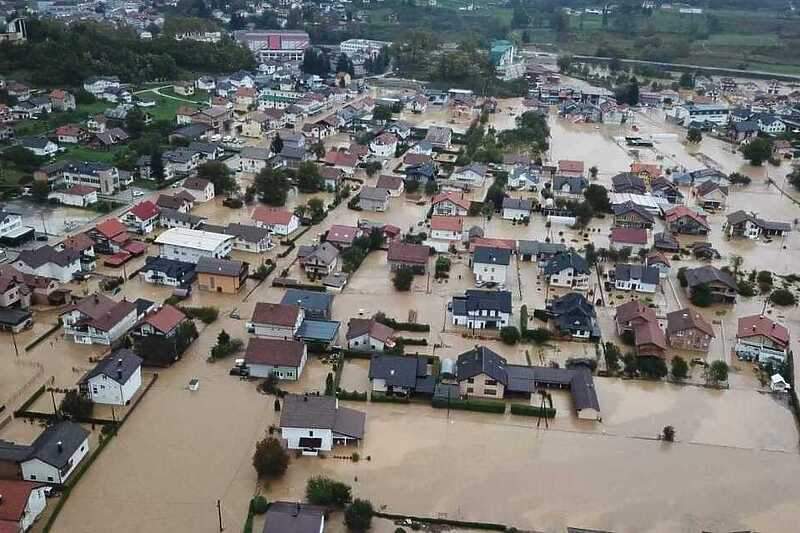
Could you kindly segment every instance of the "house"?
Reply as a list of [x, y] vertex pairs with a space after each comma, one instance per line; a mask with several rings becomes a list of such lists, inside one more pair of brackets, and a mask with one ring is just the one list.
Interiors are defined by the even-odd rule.
[[611, 247], [618, 250], [626, 248], [630, 248], [632, 254], [637, 254], [639, 250], [648, 248], [648, 239], [647, 230], [643, 228], [624, 228], [616, 227], [611, 229], [611, 234], [610, 239]]
[[158, 224], [162, 227], [171, 228], [181, 227], [191, 229], [198, 229], [208, 220], [204, 217], [172, 209], [161, 207], [160, 211]]
[[684, 203], [684, 195], [673, 182], [664, 177], [654, 179], [650, 183], [651, 195], [656, 198], [661, 198], [666, 199], [669, 203], [674, 204]]
[[557, 164], [557, 174], [564, 176], [585, 176], [585, 166], [583, 161], [571, 160], [559, 160]]
[[66, 189], [51, 192], [48, 196], [48, 200], [56, 199], [62, 205], [77, 207], [88, 207], [98, 202], [97, 189], [84, 185], [73, 185]]
[[644, 293], [654, 294], [658, 288], [660, 280], [660, 271], [654, 267], [631, 264], [616, 264], [614, 272], [614, 287], [618, 290], [631, 290]]
[[548, 306], [547, 310], [550, 317], [553, 322], [558, 335], [580, 340], [600, 339], [600, 328], [598, 324], [594, 307], [582, 294], [571, 292], [561, 297], [554, 299]]
[[339, 249], [327, 241], [320, 244], [312, 246], [300, 246], [298, 249], [298, 258], [301, 265], [309, 277], [317, 277], [326, 276], [332, 273], [337, 266], [339, 254]]
[[508, 176], [507, 185], [508, 189], [535, 191], [542, 180], [544, 174], [542, 167], [526, 163], [528, 164], [513, 165]]
[[577, 200], [581, 200], [585, 189], [589, 184], [588, 180], [583, 175], [577, 176], [572, 176], [559, 174], [555, 176], [552, 181], [552, 192], [556, 198], [561, 198]]
[[612, 206], [615, 226], [623, 228], [652, 228], [654, 223], [654, 216], [647, 210], [643, 207], [631, 201], [628, 201], [620, 204], [615, 204]]
[[480, 246], [474, 248], [471, 259], [472, 270], [475, 277], [475, 283], [477, 287], [481, 287], [485, 285], [496, 285], [500, 287], [504, 287], [508, 279], [508, 271], [511, 259], [511, 250], [505, 248], [487, 247]]
[[654, 241], [653, 245], [654, 249], [671, 253], [678, 253], [680, 250], [680, 245], [676, 238], [671, 233], [662, 232], [654, 234]]
[[447, 309], [452, 313], [452, 324], [456, 326], [462, 326], [473, 330], [478, 329], [499, 329], [511, 325], [511, 319], [512, 309], [510, 292], [502, 290], [482, 290], [468, 289], [463, 296], [454, 295]]
[[648, 267], [652, 267], [657, 269], [661, 278], [664, 279], [668, 277], [671, 269], [671, 264], [664, 254], [656, 251], [647, 256], [645, 263]]
[[60, 89], [56, 89], [50, 92], [49, 97], [53, 110], [62, 112], [71, 111], [76, 109], [76, 101], [74, 95], [67, 91]]
[[81, 253], [70, 249], [59, 250], [48, 244], [35, 249], [31, 250], [22, 250], [13, 264], [14, 268], [23, 273], [56, 279], [62, 283], [67, 283], [73, 280], [74, 275], [81, 271]]
[[[408, 165], [404, 170], [406, 180], [418, 182], [424, 185], [436, 179], [438, 172], [436, 166], [431, 162], [419, 163], [421, 164]], [[411, 154], [405, 157], [403, 162], [407, 162], [408, 159], [415, 154]], [[421, 158], [428, 157], [426, 156], [418, 156]]]
[[137, 309], [135, 304], [124, 299], [118, 303], [104, 295], [95, 293], [85, 297], [75, 303], [69, 305], [59, 316], [62, 323], [65, 337], [72, 337], [73, 342], [80, 344], [94, 344], [111, 345], [124, 336], [135, 324], [137, 320]]
[[95, 243], [95, 249], [98, 253], [105, 254], [114, 254], [120, 251], [125, 244], [129, 242], [129, 238], [126, 227], [116, 218], [109, 218], [95, 225], [95, 228], [89, 230], [88, 233]]
[[158, 224], [160, 211], [158, 206], [151, 201], [147, 200], [135, 205], [121, 217], [121, 221], [131, 230], [141, 235], [145, 235], [153, 232]]
[[93, 271], [96, 266], [96, 254], [94, 248], [94, 241], [85, 233], [78, 233], [70, 237], [65, 238], [60, 245], [55, 246], [58, 249], [69, 249], [80, 254], [81, 270], [85, 272]]
[[535, 241], [518, 240], [516, 250], [519, 261], [536, 261], [543, 264], [549, 261], [557, 254], [568, 251], [566, 245], [562, 243], [555, 243]]
[[34, 154], [34, 155], [42, 157], [52, 157], [58, 152], [58, 145], [45, 137], [39, 136], [41, 137], [25, 137], [17, 139], [17, 144], [21, 146]]
[[712, 325], [698, 312], [691, 308], [685, 308], [667, 314], [667, 318], [666, 335], [670, 346], [677, 349], [694, 351], [707, 352], [711, 342], [715, 337]]
[[391, 124], [384, 128], [384, 131], [389, 132], [395, 135], [402, 141], [407, 141], [411, 135], [412, 131], [412, 126], [406, 122], [398, 121]]
[[744, 143], [757, 136], [760, 131], [759, 124], [755, 121], [749, 120], [740, 121], [734, 122], [728, 126], [727, 135], [730, 140], [737, 143]]
[[302, 308], [295, 304], [279, 304], [258, 302], [255, 307], [250, 321], [247, 325], [248, 331], [259, 337], [269, 337], [287, 339], [294, 338], [305, 316]]
[[744, 237], [753, 240], [757, 239], [763, 235], [768, 237], [777, 236], [783, 236], [791, 231], [791, 224], [787, 223], [768, 221], [760, 218], [753, 212], [746, 212], [742, 210], [738, 210], [728, 215], [727, 220], [723, 228], [724, 233], [730, 238]]
[[180, 191], [179, 193], [172, 195], [160, 193], [156, 201], [156, 205], [159, 209], [169, 209], [184, 213], [188, 213], [193, 207], [194, 201], [194, 197], [185, 191]]
[[394, 133], [384, 132], [377, 136], [371, 141], [369, 146], [370, 150], [375, 157], [382, 158], [391, 158], [395, 156], [398, 144], [398, 138]]
[[354, 240], [363, 234], [362, 230], [356, 227], [336, 224], [334, 224], [329, 229], [325, 237], [325, 242], [332, 244], [340, 250], [343, 250], [353, 245]]
[[381, 323], [374, 319], [351, 318], [348, 323], [348, 330], [346, 336], [348, 349], [358, 351], [382, 351], [393, 348], [395, 344], [393, 337], [395, 333], [393, 329]]
[[290, 339], [286, 340], [273, 338], [250, 338], [244, 354], [244, 361], [251, 377], [264, 378], [272, 376], [279, 379], [294, 381], [299, 380], [307, 360], [307, 346], [302, 342]]
[[23, 480], [60, 485], [66, 483], [89, 452], [89, 432], [75, 422], [63, 421], [47, 427], [34, 441], [30, 446], [24, 446], [29, 450], [24, 459], [19, 463]]
[[435, 378], [428, 370], [428, 362], [426, 356], [397, 355], [381, 354], [372, 354], [368, 375], [371, 385], [371, 391], [391, 395], [409, 396], [413, 394], [432, 394], [434, 390]]
[[134, 396], [141, 386], [141, 367], [143, 359], [130, 350], [125, 348], [116, 350], [99, 361], [95, 367], [84, 375], [79, 382], [79, 391], [87, 398], [98, 404], [109, 405], [127, 405]]
[[16, 246], [34, 238], [34, 228], [22, 225], [22, 216], [18, 213], [12, 212], [0, 204], [0, 243], [9, 246]]
[[657, 317], [654, 309], [648, 306], [640, 300], [632, 300], [616, 307], [615, 322], [617, 334], [621, 336], [627, 333], [632, 334], [637, 327], [646, 322], [657, 322]]
[[356, 155], [351, 153], [333, 149], [328, 151], [324, 159], [324, 163], [329, 166], [342, 170], [346, 175], [350, 176], [354, 173], [359, 161]]
[[712, 180], [707, 180], [693, 187], [693, 192], [696, 198], [696, 203], [706, 210], [720, 210], [726, 208], [728, 194], [729, 190], [728, 186], [724, 186]]
[[181, 310], [169, 304], [166, 304], [150, 308], [131, 331], [131, 334], [135, 336], [158, 336], [170, 338], [174, 336], [178, 333], [180, 326], [186, 323], [190, 320]]
[[468, 215], [471, 202], [463, 197], [463, 193], [459, 193], [449, 191], [439, 193], [432, 198], [432, 214], [436, 216], [455, 216], [460, 217]]
[[451, 144], [453, 132], [451, 128], [439, 126], [430, 126], [426, 134], [425, 140], [429, 142], [435, 148], [442, 150], [448, 150]]
[[147, 257], [144, 267], [139, 271], [139, 275], [145, 282], [159, 285], [163, 285], [175, 287], [182, 286], [189, 286], [195, 280], [195, 264], [157, 257]]
[[[234, 237], [233, 245], [233, 249], [246, 252], [259, 253], [264, 253], [270, 250], [273, 246], [270, 231], [266, 228], [257, 226], [234, 223], [230, 223], [225, 227], [220, 227], [222, 233], [229, 235]], [[207, 228], [210, 232], [210, 226], [204, 225], [203, 228]]]
[[402, 177], [398, 176], [384, 175], [380, 175], [375, 187], [385, 189], [388, 191], [390, 197], [398, 197], [404, 192], [404, 181]]
[[265, 525], [262, 533], [323, 533], [325, 529], [325, 522], [326, 508], [297, 502], [276, 501], [271, 503], [265, 515]]
[[162, 158], [164, 165], [166, 171], [174, 175], [185, 175], [195, 170], [200, 163], [200, 156], [198, 152], [192, 151], [182, 147], [173, 150], [167, 151], [162, 154]]
[[651, 357], [664, 358], [666, 354], [667, 343], [665, 335], [658, 322], [653, 320], [647, 320], [637, 325], [633, 330], [634, 349], [637, 357]]
[[321, 451], [331, 451], [334, 445], [357, 444], [363, 439], [366, 415], [359, 411], [339, 406], [337, 398], [330, 396], [319, 396], [290, 394], [284, 397], [280, 420], [281, 436], [286, 442], [289, 449], [301, 450], [303, 454], [316, 455]]
[[560, 252], [553, 256], [551, 260], [547, 262], [544, 268], [544, 273], [547, 283], [556, 287], [566, 287], [575, 290], [587, 290], [589, 281], [590, 271], [588, 264], [585, 259], [572, 249], [565, 252]]
[[520, 198], [504, 197], [502, 204], [502, 218], [506, 220], [520, 220], [520, 221], [528, 219], [533, 208], [533, 203], [530, 199], [524, 198]]
[[323, 185], [325, 189], [331, 192], [338, 191], [341, 183], [342, 183], [345, 177], [345, 172], [340, 169], [326, 166], [318, 167], [319, 174], [323, 181]]
[[201, 256], [197, 259], [195, 270], [197, 277], [198, 287], [202, 290], [231, 294], [237, 293], [244, 284], [248, 276], [249, 268], [249, 264], [245, 262], [232, 260], [222, 259], [210, 256]]
[[233, 246], [234, 236], [178, 227], [166, 230], [156, 238], [155, 243], [159, 245], [161, 257], [197, 264], [201, 258], [206, 257], [221, 259], [229, 256]]
[[299, 226], [299, 218], [295, 215], [286, 209], [262, 206], [257, 206], [252, 213], [251, 217], [257, 226], [265, 227], [275, 234], [282, 236], [287, 236], [294, 232]]
[[189, 177], [183, 181], [182, 188], [193, 197], [195, 202], [202, 203], [215, 199], [215, 188], [213, 182], [206, 179], [194, 177]]
[[665, 221], [670, 231], [674, 233], [693, 235], [707, 235], [710, 230], [706, 215], [700, 213], [684, 206], [678, 206], [668, 210], [665, 214]]
[[430, 237], [434, 240], [446, 241], [453, 245], [457, 244], [461, 241], [463, 233], [463, 218], [455, 216], [439, 216], [435, 215], [431, 217], [430, 224], [431, 232]]
[[387, 256], [387, 260], [390, 266], [390, 271], [395, 271], [401, 268], [411, 269], [416, 274], [425, 274], [431, 252], [430, 247], [422, 245], [399, 242], [392, 242], [389, 246]]
[[89, 135], [79, 126], [75, 124], [66, 124], [55, 129], [55, 134], [57, 142], [67, 144], [77, 144], [81, 142], [85, 142]]
[[324, 320], [330, 319], [332, 311], [333, 295], [323, 292], [308, 290], [288, 288], [281, 301], [281, 304], [292, 304], [300, 307], [303, 311], [306, 318]]
[[478, 187], [482, 187], [486, 179], [488, 171], [488, 167], [479, 163], [472, 163], [462, 167], [456, 167], [450, 177], [451, 180], [467, 184]]
[[642, 195], [647, 192], [647, 187], [644, 179], [638, 175], [630, 172], [623, 172], [612, 177], [612, 191], [618, 193], [625, 193]]
[[630, 168], [630, 173], [641, 177], [647, 184], [652, 180], [662, 176], [662, 170], [660, 166], [656, 164], [637, 162], [639, 161], [631, 163]]
[[368, 186], [362, 186], [358, 194], [359, 200], [358, 205], [362, 210], [378, 212], [383, 212], [387, 210], [389, 205], [389, 193], [386, 189]]
[[113, 194], [119, 190], [121, 186], [121, 179], [119, 170], [115, 167], [106, 163], [90, 161], [74, 162], [68, 161], [63, 163], [61, 170], [61, 175], [66, 186], [77, 185], [86, 185], [97, 188], [99, 185], [99, 194], [103, 194], [108, 195]]
[[7, 533], [23, 533], [28, 531], [46, 507], [46, 498], [50, 491], [50, 487], [41, 483], [16, 480], [0, 480], [0, 495], [2, 495], [2, 503], [0, 503], [0, 531]]
[[784, 326], [763, 315], [752, 315], [739, 318], [736, 339], [735, 352], [740, 359], [757, 361], [760, 365], [769, 364], [780, 364], [784, 362], [790, 349], [790, 330]]
[[684, 273], [687, 284], [687, 290], [692, 297], [701, 286], [706, 286], [710, 290], [712, 301], [719, 303], [735, 303], [737, 292], [737, 286], [736, 282], [731, 275], [712, 266], [708, 265], [702, 267], [686, 269]]

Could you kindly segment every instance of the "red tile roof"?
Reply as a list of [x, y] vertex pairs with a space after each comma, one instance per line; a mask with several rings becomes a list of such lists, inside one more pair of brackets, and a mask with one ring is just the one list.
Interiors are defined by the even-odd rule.
[[697, 222], [707, 229], [710, 227], [707, 221], [706, 216], [685, 206], [676, 206], [665, 213], [665, 220], [667, 223], [671, 223], [683, 217], [689, 217]]
[[387, 257], [388, 261], [395, 261], [403, 263], [413, 263], [423, 265], [427, 264], [428, 259], [430, 255], [430, 248], [427, 246], [407, 243], [395, 242], [389, 245]]
[[575, 160], [558, 160], [558, 171], [561, 172], [584, 173], [584, 162]]
[[516, 248], [516, 243], [514, 240], [493, 238], [477, 237], [471, 240], [472, 248], [483, 247], [491, 247], [512, 250], [513, 252]]
[[715, 336], [712, 325], [698, 312], [690, 308], [687, 308], [676, 311], [667, 314], [667, 333], [672, 333], [689, 329], [698, 329], [713, 338]]
[[462, 208], [467, 210], [470, 208], [471, 202], [463, 197], [463, 194], [448, 191], [446, 192], [442, 192], [433, 197], [432, 202], [432, 206], [442, 202], [448, 201]]
[[84, 233], [79, 233], [71, 237], [64, 239], [63, 244], [65, 248], [67, 248], [78, 251], [82, 251], [87, 250], [93, 247], [94, 243], [90, 237]]
[[630, 244], [644, 245], [648, 243], [647, 230], [642, 228], [620, 228], [616, 227], [611, 229], [611, 242]]
[[460, 232], [463, 228], [463, 221], [461, 217], [439, 216], [431, 216], [431, 229], [434, 230]]
[[108, 239], [112, 238], [118, 235], [126, 233], [126, 228], [117, 218], [109, 218], [95, 226], [96, 230]]
[[251, 321], [258, 324], [270, 324], [282, 326], [294, 326], [297, 322], [298, 317], [300, 313], [300, 309], [297, 305], [289, 304], [280, 304], [260, 302], [256, 304]]
[[299, 367], [302, 361], [302, 357], [304, 353], [304, 344], [298, 341], [290, 340], [259, 338], [251, 338], [248, 343], [245, 353], [245, 361], [250, 364], [262, 364], [274, 366], [293, 367]]
[[148, 200], [141, 202], [128, 211], [139, 219], [139, 220], [146, 221], [159, 215], [160, 211], [156, 204], [151, 201]]
[[326, 239], [329, 242], [343, 244], [350, 244], [357, 236], [359, 230], [356, 227], [343, 225], [332, 225], [328, 232]]
[[754, 336], [763, 336], [772, 340], [784, 348], [788, 346], [790, 338], [789, 330], [784, 326], [762, 315], [753, 315], [751, 316], [743, 317], [739, 319], [738, 324], [737, 338], [746, 338]]
[[277, 224], [286, 225], [290, 223], [293, 214], [286, 209], [261, 206], [257, 206], [250, 217], [254, 220], [268, 225]]
[[618, 324], [625, 324], [637, 318], [646, 321], [658, 321], [654, 310], [638, 300], [634, 300], [618, 306], [617, 305], [615, 319]]
[[166, 304], [152, 313], [147, 315], [141, 322], [149, 324], [156, 330], [165, 334], [170, 332], [186, 319], [186, 315], [181, 311], [172, 305]]
[[331, 150], [325, 155], [325, 163], [330, 165], [344, 167], [355, 167], [358, 162], [358, 158], [356, 155], [339, 151]]
[[632, 173], [637, 174], [646, 174], [652, 178], [658, 177], [662, 175], [662, 170], [660, 166], [656, 164], [635, 162], [631, 164], [630, 169]]
[[0, 504], [0, 522], [6, 521], [11, 522], [18, 522], [23, 518], [31, 492], [35, 489], [43, 486], [43, 484], [34, 482], [13, 480], [0, 480], [0, 495], [2, 495], [2, 501]]
[[99, 189], [85, 185], [74, 185], [66, 189], [65, 193], [70, 195], [83, 196], [98, 192]]

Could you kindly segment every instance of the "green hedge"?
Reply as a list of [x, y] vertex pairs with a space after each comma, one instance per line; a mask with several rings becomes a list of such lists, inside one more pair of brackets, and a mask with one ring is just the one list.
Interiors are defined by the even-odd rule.
[[407, 346], [427, 346], [428, 344], [427, 339], [423, 339], [400, 337], [396, 337], [395, 340], [397, 343], [401, 343]]
[[387, 326], [400, 331], [423, 332], [430, 332], [430, 325], [426, 324], [399, 322], [392, 318], [384, 316], [379, 316], [374, 318], [375, 320]]
[[495, 400], [467, 399], [469, 400], [453, 399], [448, 400], [439, 398], [433, 398], [432, 405], [435, 408], [448, 408], [456, 410], [464, 410], [480, 412], [503, 414], [507, 408], [504, 402]]
[[369, 360], [372, 358], [373, 352], [371, 351], [359, 351], [353, 350], [345, 349], [341, 351], [342, 357], [346, 359], [362, 359]]
[[543, 408], [526, 404], [519, 404], [515, 403], [511, 405], [510, 410], [512, 414], [526, 416], [530, 416], [552, 418], [556, 417], [556, 409], [552, 408]]
[[380, 403], [391, 403], [406, 404], [410, 403], [410, 399], [407, 397], [389, 396], [384, 393], [378, 392], [373, 392], [370, 401]]
[[348, 391], [340, 388], [337, 392], [337, 397], [342, 400], [357, 401], [367, 401], [367, 393], [365, 392], [362, 393], [357, 391]]

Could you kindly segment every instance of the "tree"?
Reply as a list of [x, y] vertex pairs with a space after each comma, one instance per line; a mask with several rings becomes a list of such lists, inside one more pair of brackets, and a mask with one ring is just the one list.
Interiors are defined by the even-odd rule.
[[662, 433], [661, 437], [664, 441], [669, 442], [674, 442], [675, 438], [675, 430], [673, 426], [667, 425], [662, 429]]
[[702, 142], [702, 131], [698, 128], [689, 128], [686, 138], [687, 142], [695, 144]]
[[595, 183], [591, 183], [584, 191], [584, 197], [593, 210], [597, 212], [606, 213], [611, 212], [611, 205], [607, 189], [602, 185]]
[[413, 269], [405, 267], [401, 267], [396, 270], [395, 275], [393, 281], [395, 288], [399, 291], [409, 291], [413, 282], [414, 274]]
[[721, 360], [716, 360], [710, 365], [708, 373], [708, 378], [710, 382], [715, 384], [727, 381], [728, 377], [729, 368], [726, 362]]
[[322, 159], [325, 157], [326, 151], [324, 143], [320, 140], [313, 144], [310, 148], [311, 152], [315, 155], [317, 159]]
[[82, 395], [76, 390], [69, 390], [63, 398], [59, 406], [60, 413], [72, 419], [78, 420], [90, 418], [93, 412], [94, 402], [90, 399]]
[[351, 488], [346, 484], [321, 476], [316, 476], [309, 479], [306, 486], [306, 498], [308, 502], [314, 505], [329, 506], [343, 508], [352, 501]]
[[535, 344], [540, 345], [547, 343], [552, 337], [552, 334], [549, 329], [540, 327], [535, 329], [526, 331], [526, 338]]
[[239, 351], [243, 348], [243, 341], [231, 338], [229, 334], [223, 329], [218, 335], [216, 345], [212, 347], [211, 354], [210, 353], [212, 359], [221, 359], [229, 356]]
[[682, 288], [686, 288], [688, 285], [688, 280], [686, 276], [687, 267], [682, 267], [678, 270], [677, 277], [679, 283]]
[[354, 532], [361, 533], [368, 531], [371, 527], [372, 518], [374, 513], [373, 506], [370, 501], [361, 499], [356, 499], [346, 508], [344, 520], [349, 530]]
[[797, 299], [795, 295], [790, 290], [783, 288], [777, 289], [772, 292], [769, 297], [770, 302], [778, 306], [788, 306], [797, 304]]
[[31, 194], [34, 201], [38, 203], [43, 203], [47, 202], [50, 190], [49, 186], [47, 181], [41, 181], [37, 180], [32, 183], [31, 188]]
[[746, 186], [750, 184], [752, 180], [749, 176], [736, 172], [729, 174], [728, 179], [731, 184]]
[[336, 72], [339, 73], [343, 72], [350, 74], [351, 78], [355, 76], [355, 73], [353, 63], [347, 55], [342, 52], [337, 59]]
[[500, 329], [500, 336], [503, 343], [510, 345], [514, 345], [519, 341], [520, 337], [520, 333], [518, 329], [514, 326], [506, 326]]
[[389, 106], [379, 105], [374, 108], [372, 115], [373, 119], [377, 121], [383, 122], [391, 120], [393, 115], [392, 109]]
[[333, 373], [329, 372], [326, 377], [325, 390], [324, 394], [327, 396], [334, 396], [335, 391], [334, 386], [334, 378]]
[[619, 369], [620, 363], [619, 363], [621, 354], [619, 349], [614, 343], [610, 342], [606, 342], [604, 346], [604, 357], [607, 369], [611, 373], [616, 373]]
[[713, 302], [713, 294], [708, 284], [704, 283], [693, 287], [690, 300], [695, 305], [699, 307], [709, 307]]
[[234, 192], [238, 187], [237, 183], [230, 170], [223, 162], [214, 160], [206, 162], [198, 167], [197, 172], [197, 177], [208, 180], [214, 184], [216, 194], [230, 193]]
[[740, 268], [742, 267], [744, 260], [742, 256], [735, 254], [730, 255], [729, 263], [733, 270], [735, 276], [738, 276]]
[[589, 170], [591, 178], [593, 179], [597, 179], [599, 171], [598, 167], [596, 165], [592, 165]]
[[646, 377], [660, 379], [664, 377], [668, 374], [667, 366], [664, 360], [659, 357], [637, 357], [637, 368], [640, 374]]
[[280, 477], [286, 472], [289, 462], [289, 455], [283, 447], [279, 439], [272, 437], [268, 437], [257, 443], [255, 452], [252, 461], [259, 478], [276, 478]]
[[129, 111], [126, 117], [125, 122], [127, 132], [132, 139], [138, 139], [142, 134], [145, 127], [144, 114], [139, 107], [135, 107]]
[[768, 139], [759, 137], [754, 139], [745, 145], [741, 150], [744, 157], [746, 159], [754, 166], [760, 166], [762, 163], [770, 158], [772, 154], [772, 142]]
[[272, 206], [283, 206], [286, 202], [290, 186], [287, 177], [282, 169], [274, 169], [269, 166], [267, 166], [258, 173], [255, 179], [256, 188], [261, 202]]
[[282, 139], [277, 132], [271, 144], [271, 151], [276, 154], [278, 154], [282, 152], [284, 144]]
[[426, 184], [425, 185], [425, 193], [427, 196], [431, 196], [435, 195], [438, 191], [438, 185], [435, 180], [428, 180]]
[[557, 59], [557, 65], [560, 72], [564, 73], [568, 73], [570, 70], [572, 65], [573, 59], [572, 55], [565, 54], [567, 55], [559, 55]]
[[681, 73], [678, 83], [681, 88], [690, 89], [694, 88], [695, 83], [694, 74], [687, 72]]
[[683, 380], [688, 376], [688, 372], [689, 368], [687, 363], [682, 357], [678, 356], [674, 356], [671, 361], [671, 374], [675, 379], [679, 380]]
[[366, 163], [364, 167], [366, 173], [368, 177], [374, 177], [384, 166], [378, 161], [371, 161]]
[[322, 190], [324, 182], [315, 163], [310, 161], [307, 161], [300, 164], [296, 173], [297, 186], [299, 191], [305, 193], [313, 193]]
[[307, 204], [309, 215], [313, 221], [317, 221], [321, 220], [325, 214], [324, 203], [322, 199], [316, 197], [309, 199]]

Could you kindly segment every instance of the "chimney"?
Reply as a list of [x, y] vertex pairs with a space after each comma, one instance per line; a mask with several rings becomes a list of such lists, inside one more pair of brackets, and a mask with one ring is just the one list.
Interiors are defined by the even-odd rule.
[[58, 441], [57, 444], [57, 448], [59, 453], [62, 453], [63, 451], [63, 443], [62, 441]]
[[117, 362], [117, 366], [122, 368], [123, 360], [122, 358], [118, 358]]
[[121, 369], [118, 369], [117, 372], [117, 379], [120, 380], [122, 379], [123, 375], [123, 373]]

